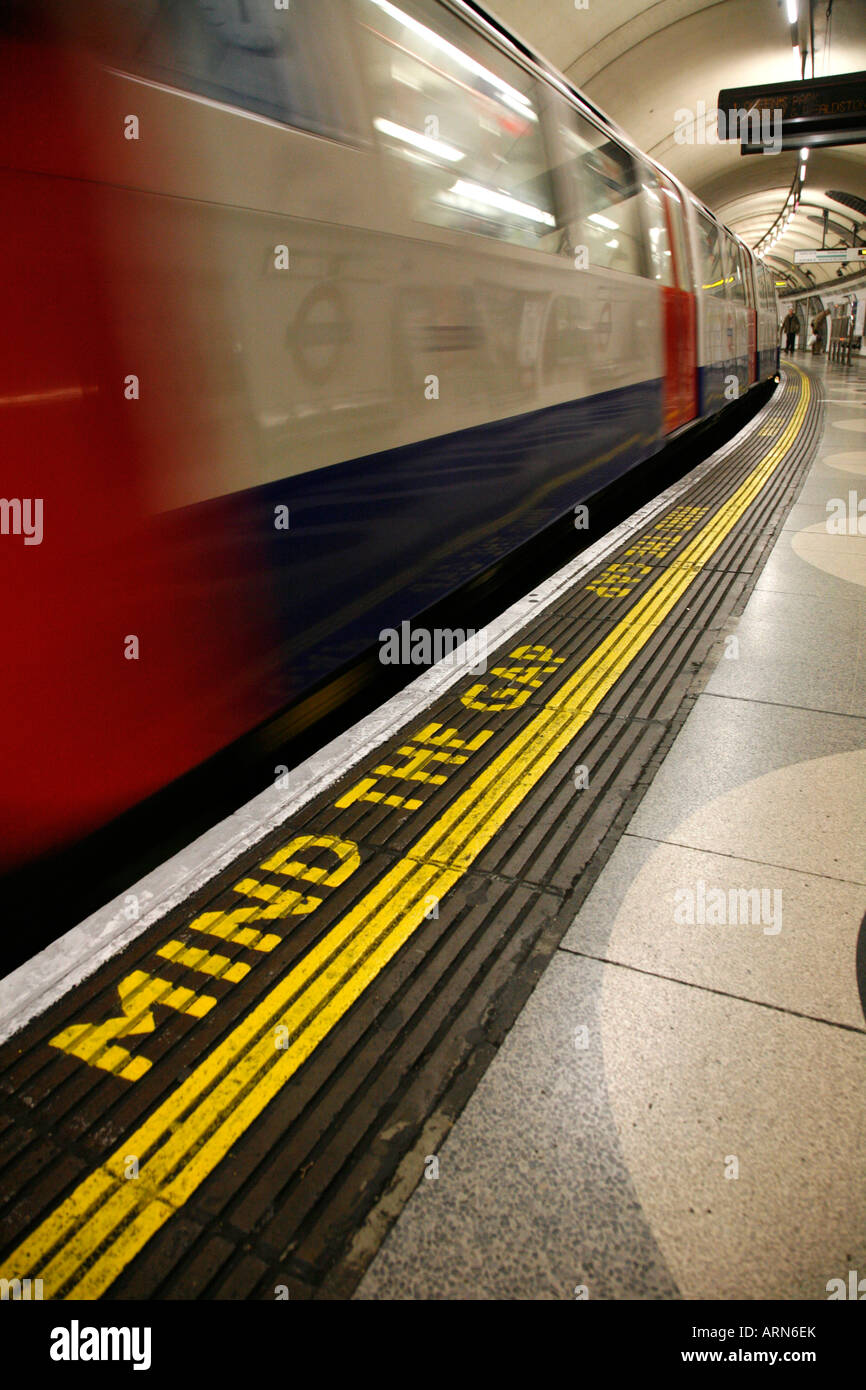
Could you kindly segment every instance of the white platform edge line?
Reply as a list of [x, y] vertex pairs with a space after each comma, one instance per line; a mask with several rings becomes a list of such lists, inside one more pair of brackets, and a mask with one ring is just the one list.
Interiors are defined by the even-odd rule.
[[[319, 750], [290, 773], [291, 789], [269, 788], [75, 926], [0, 981], [0, 1044], [8, 1039], [225, 868], [231, 860], [247, 850], [337, 780], [466, 675], [477, 655], [457, 649], [448, 660], [430, 668], [380, 707]], [[488, 652], [496, 649], [578, 583], [585, 574], [703, 478], [755, 428], [783, 390], [786, 378], [783, 370], [779, 388], [756, 416], [726, 444], [619, 526], [600, 539], [479, 632], [477, 642], [485, 639]], [[147, 909], [131, 922], [126, 916], [131, 896]], [[641, 467], [652, 467], [652, 458]]]

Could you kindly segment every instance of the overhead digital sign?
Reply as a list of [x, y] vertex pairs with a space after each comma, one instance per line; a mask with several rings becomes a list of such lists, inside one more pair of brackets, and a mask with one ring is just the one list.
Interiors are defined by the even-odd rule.
[[823, 78], [720, 90], [718, 101], [718, 131], [720, 140], [740, 139], [742, 154], [814, 146], [829, 146], [866, 143], [866, 71]]

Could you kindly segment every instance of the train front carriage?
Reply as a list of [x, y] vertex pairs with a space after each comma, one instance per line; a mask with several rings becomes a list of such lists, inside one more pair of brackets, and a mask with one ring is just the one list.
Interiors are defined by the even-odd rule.
[[[7, 208], [0, 236], [9, 281], [0, 385], [6, 493], [44, 502], [44, 545], [3, 547], [2, 649], [18, 654], [0, 708], [4, 797], [13, 815], [1, 850], [7, 868], [69, 844], [148, 797], [324, 684], [377, 642], [379, 633], [422, 611], [657, 454], [671, 435], [727, 405], [729, 377], [748, 385], [750, 304], [726, 230], [562, 78], [468, 5], [430, 0], [307, 0], [156, 4], [12, 2], [0, 21], [0, 183]], [[758, 322], [758, 374], [766, 372], [771, 349]]]

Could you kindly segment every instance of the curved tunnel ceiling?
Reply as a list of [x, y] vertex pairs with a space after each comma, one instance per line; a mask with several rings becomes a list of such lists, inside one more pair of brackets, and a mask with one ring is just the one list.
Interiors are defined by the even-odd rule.
[[[565, 0], [482, 0], [510, 29], [544, 55], [633, 138], [638, 146], [672, 171], [749, 244], [754, 246], [777, 219], [787, 198], [800, 159], [797, 151], [741, 157], [738, 142], [722, 144], [704, 132], [714, 119], [697, 120], [700, 110], [714, 114], [720, 90], [729, 87], [790, 80], [801, 75], [794, 56], [784, 0], [588, 0], [586, 9]], [[866, 243], [866, 216], [832, 196], [833, 192], [866, 199], [866, 145], [811, 149], [800, 208], [765, 259], [795, 284], [808, 284], [802, 272], [792, 267], [794, 248], [822, 246], [822, 227], [812, 220], [831, 209], [827, 247], [850, 244], [852, 221], [859, 223], [858, 240]], [[814, 77], [866, 70], [866, 0], [821, 0], [813, 0], [815, 34]], [[808, 267], [818, 285], [836, 280], [836, 266], [817, 263]], [[831, 224], [842, 225], [847, 235], [834, 234]], [[812, 54], [807, 57], [806, 76], [812, 77]], [[808, 0], [800, 0], [800, 11], [808, 15]]]

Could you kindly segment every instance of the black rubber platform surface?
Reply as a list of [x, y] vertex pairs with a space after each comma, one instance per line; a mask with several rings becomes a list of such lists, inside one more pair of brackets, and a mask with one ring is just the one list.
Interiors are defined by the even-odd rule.
[[707, 677], [712, 652], [743, 605], [812, 458], [822, 419], [817, 385], [794, 367], [747, 431], [698, 470], [693, 485], [488, 660], [486, 673], [464, 675], [431, 707], [0, 1049], [0, 1232], [3, 1278], [42, 1278], [45, 1298], [274, 1298], [282, 1285], [291, 1298], [348, 1295], [482, 1073], [564, 933]]

